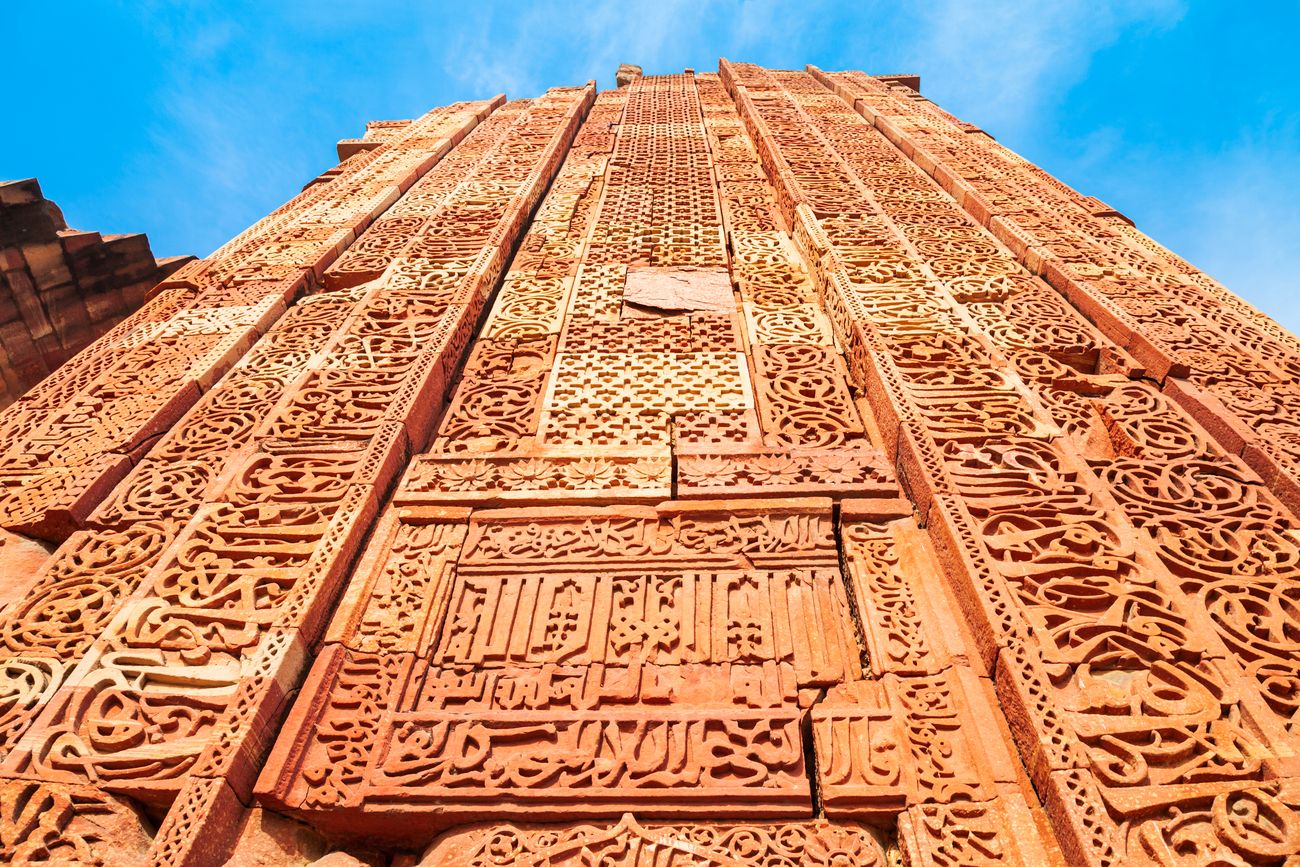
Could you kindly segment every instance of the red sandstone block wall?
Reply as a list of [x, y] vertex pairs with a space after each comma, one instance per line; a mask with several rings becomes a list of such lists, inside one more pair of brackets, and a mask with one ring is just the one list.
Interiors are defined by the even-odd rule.
[[107, 235], [68, 229], [56, 204], [43, 198], [36, 180], [0, 182], [0, 408], [4, 407], [141, 305], [150, 289], [191, 257], [155, 260], [145, 235]]

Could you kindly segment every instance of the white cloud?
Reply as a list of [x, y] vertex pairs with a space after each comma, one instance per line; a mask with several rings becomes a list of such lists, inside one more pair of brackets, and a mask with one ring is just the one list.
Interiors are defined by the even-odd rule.
[[1300, 118], [1273, 117], [1253, 127], [1244, 127], [1217, 148], [1195, 141], [1172, 141], [1168, 131], [1158, 132], [1155, 140], [1126, 141], [1125, 130], [1106, 126], [1059, 148], [1054, 170], [1065, 180], [1115, 206], [1136, 222], [1138, 228], [1209, 274], [1291, 330], [1300, 332], [1300, 310], [1295, 303], [1294, 274], [1300, 273], [1300, 210], [1295, 207], [1293, 191], [1300, 188], [1300, 169], [1293, 156], [1300, 151]]
[[1300, 274], [1300, 210], [1295, 207], [1294, 191], [1300, 188], [1300, 171], [1293, 163], [1295, 153], [1300, 151], [1300, 137], [1295, 137], [1289, 148], [1281, 149], [1254, 140], [1243, 141], [1202, 163], [1176, 187], [1188, 207], [1184, 210], [1170, 208], [1148, 231], [1159, 240], [1166, 240], [1171, 247], [1294, 332], [1300, 333], [1300, 311], [1297, 307], [1296, 274]]
[[1111, 0], [1069, 0], [1032, 4], [971, 3], [959, 0], [925, 3], [917, 39], [906, 42], [900, 54], [911, 70], [922, 71], [927, 93], [948, 109], [1000, 137], [1021, 134], [1040, 117], [1050, 101], [1062, 99], [1070, 86], [1083, 79], [1094, 54], [1116, 40], [1124, 29], [1140, 25], [1169, 27], [1183, 17], [1184, 5], [1174, 0], [1146, 0], [1142, 2], [1115, 2]]
[[480, 90], [491, 85], [513, 96], [531, 96], [550, 86], [580, 84], [594, 77], [602, 87], [612, 87], [614, 72], [620, 63], [640, 64], [648, 74], [675, 72], [689, 66], [701, 71], [714, 71], [719, 56], [760, 60], [771, 56], [776, 45], [787, 65], [801, 67], [806, 60], [798, 51], [824, 25], [818, 16], [823, 2], [810, 0], [796, 10], [777, 0], [723, 0], [702, 3], [695, 0], [663, 0], [653, 4], [631, 5], [624, 0], [591, 0], [579, 8], [560, 0], [547, 0], [505, 10], [490, 4], [476, 7], [448, 22], [424, 29], [426, 41], [448, 56], [443, 68], [448, 76]]

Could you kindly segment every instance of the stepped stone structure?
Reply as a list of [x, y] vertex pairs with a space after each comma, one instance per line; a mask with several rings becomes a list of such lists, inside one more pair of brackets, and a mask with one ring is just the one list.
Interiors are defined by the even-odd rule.
[[68, 229], [58, 206], [44, 198], [36, 179], [0, 182], [0, 409], [9, 404], [81, 349], [140, 307], [150, 289], [193, 257], [154, 258], [144, 234], [111, 235]]
[[534, 99], [457, 103], [340, 143], [341, 164], [226, 246], [164, 279], [147, 303], [0, 415], [0, 523], [14, 552], [0, 597], [0, 860], [163, 865], [914, 865], [1293, 865], [1300, 862], [1300, 342], [1100, 202], [1074, 191], [919, 95], [917, 77], [773, 70], [722, 60], [717, 72], [650, 76], [624, 66], [616, 90], [563, 86]]

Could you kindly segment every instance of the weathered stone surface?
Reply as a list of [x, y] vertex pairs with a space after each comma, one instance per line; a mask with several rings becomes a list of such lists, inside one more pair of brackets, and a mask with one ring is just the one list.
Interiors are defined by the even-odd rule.
[[642, 76], [643, 72], [640, 66], [632, 64], [620, 64], [616, 72], [616, 86], [621, 88], [631, 83]]
[[844, 864], [859, 867], [883, 867], [888, 861], [876, 833], [864, 826], [847, 823], [829, 822], [684, 825], [642, 824], [629, 814], [616, 823], [603, 825], [581, 825], [559, 828], [543, 826], [479, 825], [445, 835], [420, 858], [418, 867], [456, 867], [506, 862], [527, 867], [573, 863], [574, 859], [599, 859], [599, 863], [613, 867], [626, 867], [649, 862], [666, 867], [693, 865], [763, 865], [789, 863], [820, 867]]
[[[186, 266], [138, 313], [0, 417], [0, 530], [0, 596], [0, 795], [7, 857], [161, 864], [476, 865], [951, 865], [1290, 864], [1300, 857], [1300, 555], [1293, 391], [1300, 343], [1099, 202], [1070, 190], [920, 97], [916, 77], [771, 70], [723, 61], [717, 73], [650, 76], [622, 69], [616, 91], [559, 87], [534, 100], [456, 104], [413, 121], [375, 122], [301, 195], [207, 260]], [[61, 541], [50, 554], [27, 536]]]
[[10, 864], [54, 863], [103, 865], [107, 867], [127, 867], [145, 862], [151, 841], [147, 820], [128, 803], [88, 786], [63, 786], [27, 780], [0, 779], [0, 859]]
[[105, 235], [68, 229], [59, 207], [43, 197], [36, 179], [0, 182], [0, 409], [10, 403], [136, 309], [154, 286], [194, 257], [188, 256], [155, 259], [144, 235]]
[[25, 595], [50, 556], [52, 546], [5, 530], [0, 530], [0, 610]]
[[234, 848], [234, 853], [226, 863], [226, 867], [343, 867], [381, 867], [388, 859], [375, 853], [360, 852], [356, 853], [336, 850], [330, 842], [308, 826], [289, 818], [261, 808], [255, 808], [248, 811]]
[[649, 317], [699, 311], [703, 312], [728, 313], [735, 311], [729, 275], [726, 270], [702, 270], [683, 268], [629, 268], [627, 275], [627, 284], [623, 295], [624, 303], [633, 307], [626, 314], [631, 318]]

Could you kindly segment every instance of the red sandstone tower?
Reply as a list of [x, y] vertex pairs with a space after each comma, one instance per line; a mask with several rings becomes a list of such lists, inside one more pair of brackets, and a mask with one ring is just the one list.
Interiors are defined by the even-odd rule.
[[0, 858], [110, 864], [753, 865], [1295, 864], [1300, 856], [1300, 524], [1300, 342], [1099, 202], [1075, 192], [918, 95], [915, 77], [767, 70], [723, 61], [717, 73], [643, 77], [622, 69], [620, 89], [560, 88], [532, 100], [456, 104], [340, 144], [343, 163], [209, 258], [189, 264], [155, 288], [150, 302], [1, 415], [0, 522], [14, 547], [31, 537], [58, 544], [37, 572], [9, 572], [0, 624]]

